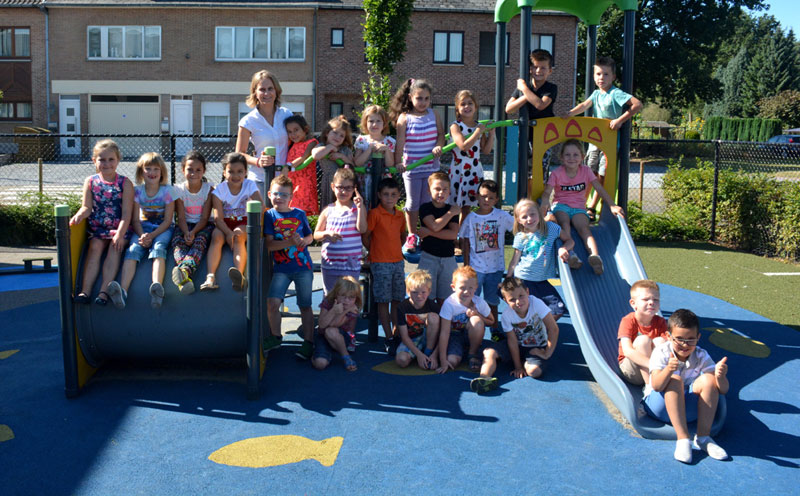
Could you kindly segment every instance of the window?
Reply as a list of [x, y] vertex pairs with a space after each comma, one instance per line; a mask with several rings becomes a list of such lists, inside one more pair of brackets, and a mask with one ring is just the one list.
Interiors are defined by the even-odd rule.
[[331, 28], [331, 47], [344, 47], [343, 37], [344, 29], [340, 28]]
[[32, 120], [32, 104], [29, 102], [0, 102], [0, 120]]
[[433, 62], [445, 64], [463, 64], [463, 32], [456, 32], [434, 31], [434, 55]]
[[225, 61], [264, 60], [304, 61], [305, 55], [305, 28], [301, 27], [216, 27], [216, 59]]
[[[230, 132], [229, 118], [230, 106], [227, 102], [202, 102], [201, 106], [202, 116], [202, 133], [205, 135], [228, 135]], [[228, 138], [204, 138], [205, 141], [228, 141]]]
[[329, 118], [333, 118], [343, 114], [343, 103], [341, 102], [331, 102], [330, 105], [330, 111]]
[[548, 34], [533, 34], [531, 40], [531, 50], [542, 49], [547, 51], [554, 56], [554, 35]]
[[87, 53], [89, 59], [148, 60], [161, 60], [161, 26], [88, 26], [87, 31]]
[[[495, 65], [495, 50], [496, 32], [480, 32], [479, 43], [479, 65], [486, 65], [491, 66]], [[510, 34], [506, 34], [505, 49], [505, 65], [509, 65], [509, 52]]]
[[247, 104], [243, 102], [239, 102], [238, 105], [238, 120], [240, 120], [249, 113], [253, 110], [253, 109], [248, 106], [247, 105]]
[[449, 132], [449, 128], [450, 124], [456, 120], [455, 111], [454, 105], [440, 105], [432, 105], [432, 109], [437, 113], [445, 129]]
[[30, 58], [30, 28], [17, 27], [17, 28], [8, 27], [6, 28], [0, 28], [0, 57], [7, 58]]
[[494, 106], [489, 106], [483, 105], [479, 107], [478, 118], [480, 120], [486, 120], [493, 119], [493, 114]]

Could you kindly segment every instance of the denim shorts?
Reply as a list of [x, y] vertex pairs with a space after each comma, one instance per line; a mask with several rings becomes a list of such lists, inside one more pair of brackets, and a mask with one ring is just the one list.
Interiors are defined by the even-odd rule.
[[458, 267], [455, 257], [438, 257], [422, 251], [420, 255], [418, 269], [428, 271], [432, 279], [432, 289], [428, 299], [444, 299], [452, 294], [452, 290], [451, 286], [453, 273]]
[[313, 272], [310, 270], [302, 270], [295, 272], [274, 272], [270, 283], [267, 297], [282, 300], [285, 298], [286, 292], [291, 282], [294, 282], [297, 304], [299, 308], [311, 308], [312, 301]]
[[462, 357], [467, 354], [470, 346], [469, 339], [469, 334], [466, 329], [462, 331], [451, 331], [448, 341], [447, 350], [447, 356], [454, 355]]
[[[653, 390], [647, 396], [642, 399], [642, 404], [647, 414], [667, 424], [671, 424], [665, 403], [663, 392]], [[684, 389], [685, 411], [687, 423], [697, 420], [698, 412], [698, 402], [699, 396], [693, 392], [692, 383], [689, 387]]]
[[571, 220], [575, 215], [580, 214], [586, 215], [588, 220], [588, 216], [585, 208], [574, 208], [562, 203], [557, 203], [552, 209], [552, 211], [555, 215], [555, 212], [563, 212], [567, 214]]
[[478, 284], [476, 295], [481, 296], [483, 293], [483, 299], [490, 305], [495, 306], [499, 305], [500, 296], [499, 291], [499, 287], [504, 275], [504, 271], [501, 271], [486, 273], [477, 272]]
[[[314, 347], [313, 358], [321, 358], [327, 360], [328, 362], [332, 361], [335, 351], [326, 338], [324, 334], [324, 330], [317, 329], [314, 335]], [[338, 329], [345, 342], [345, 346], [355, 342], [355, 335], [342, 330]]]
[[554, 317], [563, 315], [567, 313], [565, 305], [559, 294], [551, 284], [547, 280], [543, 281], [534, 281], [522, 280], [523, 284], [528, 288], [530, 294], [542, 300], [549, 308]]
[[402, 260], [395, 263], [372, 263], [370, 267], [372, 275], [372, 292], [375, 303], [388, 303], [392, 301], [402, 301], [405, 297], [405, 274], [404, 270], [405, 264]]
[[[150, 248], [144, 248], [139, 243], [140, 236], [133, 234], [130, 244], [124, 257], [125, 260], [135, 260], [140, 263], [149, 252], [149, 259], [161, 258], [165, 259], [172, 239], [174, 225], [169, 228], [157, 236], [153, 241]], [[159, 225], [143, 222], [142, 225], [145, 233], [154, 231]]]

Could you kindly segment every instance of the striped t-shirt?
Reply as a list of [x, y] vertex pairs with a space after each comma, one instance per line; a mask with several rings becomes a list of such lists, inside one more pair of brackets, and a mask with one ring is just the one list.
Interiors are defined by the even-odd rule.
[[361, 270], [362, 247], [361, 233], [357, 230], [357, 207], [354, 206], [348, 209], [336, 207], [334, 203], [327, 206], [328, 211], [326, 227], [326, 231], [332, 231], [341, 235], [343, 240], [333, 243], [327, 242], [323, 243], [321, 253], [322, 269], [349, 272]]
[[[434, 111], [429, 108], [424, 116], [417, 116], [406, 112], [406, 140], [403, 152], [403, 163], [405, 166], [409, 165], [431, 153], [433, 149], [437, 144], [438, 132], [436, 124], [436, 117]], [[423, 164], [408, 172], [411, 176], [426, 176], [440, 169], [439, 160], [435, 158]]]

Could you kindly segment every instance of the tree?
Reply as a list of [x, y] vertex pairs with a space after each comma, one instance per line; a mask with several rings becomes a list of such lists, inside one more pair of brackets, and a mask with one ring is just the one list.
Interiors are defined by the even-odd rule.
[[362, 84], [362, 93], [365, 106], [372, 104], [377, 104], [387, 108], [392, 94], [391, 89], [391, 76], [395, 64], [403, 60], [406, 47], [405, 39], [410, 26], [410, 17], [413, 10], [414, 0], [363, 0], [363, 6], [365, 13], [363, 26], [364, 30], [365, 54], [370, 66], [368, 73], [369, 82]]
[[791, 128], [800, 127], [800, 91], [794, 90], [786, 90], [774, 96], [760, 100], [758, 104], [759, 111], [758, 116], [763, 118], [780, 119], [785, 127]]

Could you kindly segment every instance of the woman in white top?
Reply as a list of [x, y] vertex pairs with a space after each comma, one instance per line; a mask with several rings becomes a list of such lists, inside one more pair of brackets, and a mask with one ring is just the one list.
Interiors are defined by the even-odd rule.
[[[293, 113], [289, 110], [280, 106], [282, 90], [279, 82], [273, 74], [266, 70], [262, 70], [253, 75], [250, 86], [250, 94], [246, 100], [247, 105], [254, 109], [239, 121], [237, 140], [235, 150], [245, 155], [249, 168], [247, 178], [256, 182], [263, 198], [266, 198], [265, 176], [263, 167], [285, 164], [288, 148], [288, 136], [283, 122]], [[274, 147], [276, 152], [274, 156], [262, 155], [263, 150], [269, 146]], [[255, 151], [253, 156], [247, 154], [249, 141], [253, 143]]]

